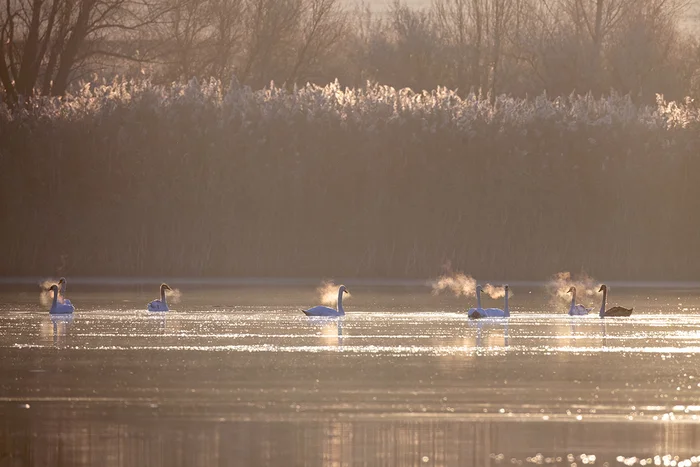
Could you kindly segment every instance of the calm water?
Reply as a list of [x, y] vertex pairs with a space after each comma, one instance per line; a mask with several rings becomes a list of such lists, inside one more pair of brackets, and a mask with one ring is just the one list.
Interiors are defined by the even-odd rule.
[[[182, 300], [168, 313], [146, 313], [145, 303], [156, 296], [153, 289], [124, 285], [113, 290], [70, 284], [68, 296], [77, 307], [73, 319], [52, 319], [39, 303], [36, 286], [3, 287], [0, 298], [0, 466], [98, 465], [102, 466], [319, 465], [347, 466], [382, 465], [700, 465], [700, 292], [695, 289], [646, 289], [612, 288], [609, 303], [636, 307], [633, 317], [602, 321], [595, 316], [568, 318], [564, 304], [551, 303], [541, 287], [514, 286], [509, 323], [471, 322], [457, 312], [469, 302], [444, 295], [433, 297], [425, 286], [387, 287], [351, 286], [344, 319], [307, 318], [298, 309], [319, 303], [313, 286], [231, 286], [208, 290], [198, 286], [181, 286]], [[500, 302], [486, 299], [483, 306], [503, 306]], [[583, 302], [598, 304], [597, 296]]]

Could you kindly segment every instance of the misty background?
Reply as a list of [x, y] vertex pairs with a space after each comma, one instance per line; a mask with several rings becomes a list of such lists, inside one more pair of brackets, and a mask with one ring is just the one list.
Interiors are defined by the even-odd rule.
[[700, 143], [700, 41], [696, 26], [697, 3], [678, 0], [436, 0], [422, 3], [354, 4], [335, 0], [8, 0], [0, 12], [0, 214], [1, 276], [40, 275], [434, 277], [447, 262], [477, 277], [544, 279], [561, 270], [586, 271], [597, 278], [674, 280], [698, 278]]

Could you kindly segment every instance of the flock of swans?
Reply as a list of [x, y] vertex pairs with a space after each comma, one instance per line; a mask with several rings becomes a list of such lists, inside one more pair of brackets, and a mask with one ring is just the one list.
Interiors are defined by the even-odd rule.
[[[489, 318], [510, 318], [509, 302], [509, 287], [506, 283], [504, 287], [504, 309], [494, 308], [482, 308], [481, 301], [482, 286], [478, 285], [476, 289], [477, 307], [468, 309], [467, 314], [470, 319]], [[53, 315], [62, 314], [70, 314], [74, 313], [74, 307], [70, 300], [65, 298], [66, 286], [66, 279], [62, 276], [57, 284], [53, 284], [49, 289], [53, 294], [52, 305], [49, 312]], [[337, 309], [320, 305], [301, 311], [308, 316], [322, 316], [329, 317], [345, 315], [342, 301], [344, 294], [349, 293], [345, 285], [340, 285], [338, 289], [337, 304]], [[606, 310], [608, 289], [604, 283], [599, 290], [603, 295], [602, 301], [599, 313], [599, 318], [614, 317], [625, 317], [632, 315], [633, 309], [616, 306]], [[160, 299], [156, 299], [147, 304], [147, 310], [154, 312], [168, 312], [169, 308], [166, 299], [166, 290], [172, 290], [165, 282], [160, 285]], [[568, 291], [572, 296], [571, 302], [568, 314], [574, 316], [587, 315], [592, 309], [576, 303], [576, 287], [571, 287]]]
[[[509, 287], [506, 283], [504, 286], [504, 308], [488, 308], [484, 309], [481, 304], [481, 294], [484, 289], [480, 284], [476, 288], [477, 307], [471, 308], [467, 311], [468, 317], [472, 319], [487, 318], [506, 318], [510, 317], [509, 303]], [[326, 306], [317, 306], [301, 311], [308, 316], [342, 316], [345, 314], [342, 302], [344, 293], [348, 293], [347, 289], [343, 284], [338, 288], [337, 310]], [[603, 293], [603, 297], [599, 313], [599, 318], [614, 317], [624, 317], [629, 316], [633, 313], [633, 308], [625, 308], [620, 306], [616, 306], [606, 310], [607, 302], [607, 285], [603, 284], [598, 291]], [[580, 304], [576, 304], [576, 287], [571, 287], [568, 292], [573, 295], [568, 314], [574, 316], [587, 315], [594, 308], [587, 308]]]

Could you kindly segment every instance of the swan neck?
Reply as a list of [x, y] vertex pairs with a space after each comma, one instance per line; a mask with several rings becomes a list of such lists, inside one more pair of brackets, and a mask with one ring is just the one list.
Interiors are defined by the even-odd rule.
[[509, 317], [510, 315], [509, 311], [508, 296], [509, 295], [508, 291], [506, 291], [505, 298], [505, 304], [504, 313], [505, 317]]
[[344, 314], [343, 303], [342, 305], [343, 294], [343, 290], [341, 289], [339, 289], [338, 293], [337, 306], [337, 310], [340, 314]]
[[164, 305], [166, 302], [166, 300], [165, 287], [161, 286], [160, 291], [161, 299], [161, 301]]
[[482, 308], [481, 301], [481, 290], [479, 289], [478, 288], [476, 292], [477, 296], [477, 308], [480, 309]]
[[604, 316], [606, 306], [607, 298], [607, 289], [606, 287], [603, 291], [603, 295], [602, 302], [599, 315], [602, 317]]
[[58, 294], [58, 289], [52, 289], [53, 293], [54, 291], [53, 298], [52, 308], [56, 308], [57, 304]]
[[570, 311], [574, 311], [573, 310], [575, 307], [576, 297], [576, 293], [575, 289], [572, 293], [572, 298], [570, 307]]

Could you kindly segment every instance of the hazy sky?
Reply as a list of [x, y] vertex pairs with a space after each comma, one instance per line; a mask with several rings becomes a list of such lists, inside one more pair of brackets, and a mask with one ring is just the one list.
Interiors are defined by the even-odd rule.
[[[688, 14], [690, 20], [695, 20], [694, 22], [698, 21], [700, 14], [700, 0], [690, 0], [692, 7]], [[381, 11], [386, 9], [388, 5], [392, 3], [393, 0], [364, 0], [371, 4], [374, 7], [375, 11]], [[432, 0], [402, 0], [402, 2], [412, 7], [419, 8], [429, 6]], [[345, 0], [350, 6], [359, 3], [355, 0]]]

